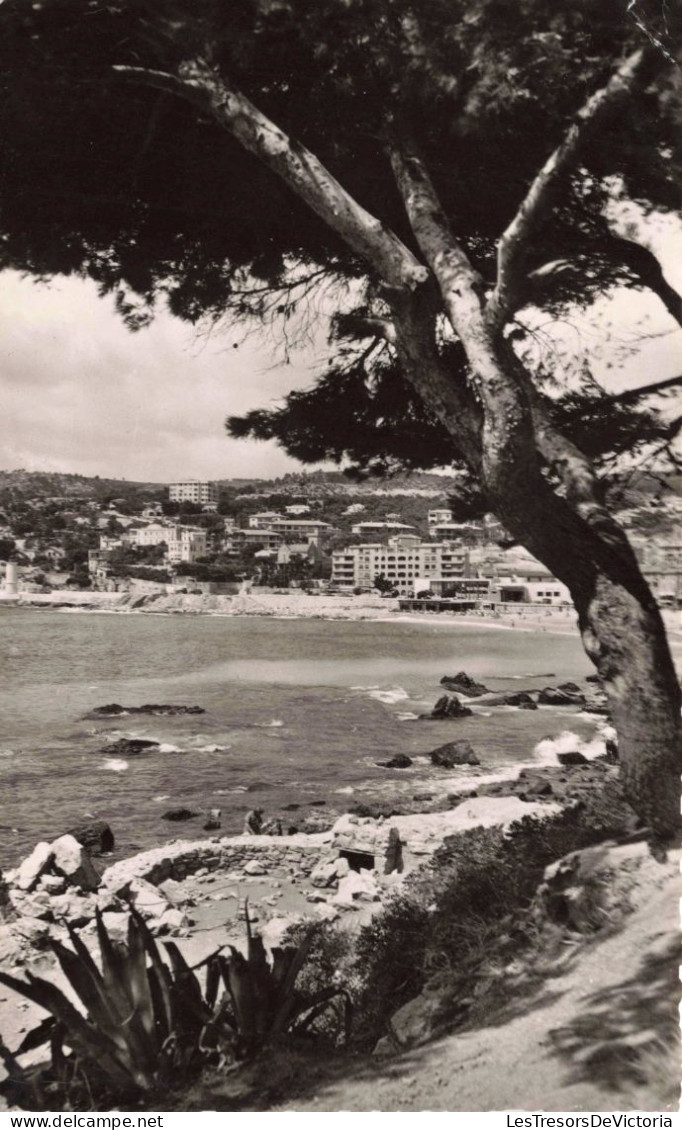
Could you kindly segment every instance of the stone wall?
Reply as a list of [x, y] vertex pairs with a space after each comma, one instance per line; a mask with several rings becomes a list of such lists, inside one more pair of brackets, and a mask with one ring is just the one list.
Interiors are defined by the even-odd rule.
[[314, 835], [301, 835], [285, 837], [261, 836], [227, 837], [215, 840], [179, 841], [140, 854], [112, 865], [102, 876], [102, 884], [114, 892], [123, 889], [132, 879], [143, 879], [157, 886], [169, 878], [179, 881], [201, 869], [212, 871], [242, 867], [255, 858], [267, 869], [290, 865], [308, 877], [331, 840], [330, 832]]

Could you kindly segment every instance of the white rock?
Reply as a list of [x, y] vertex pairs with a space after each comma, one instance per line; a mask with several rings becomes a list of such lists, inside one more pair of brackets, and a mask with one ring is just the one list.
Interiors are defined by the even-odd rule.
[[49, 924], [43, 920], [28, 916], [22, 916], [12, 923], [13, 932], [31, 944], [36, 944], [47, 938], [49, 931]]
[[148, 925], [151, 931], [155, 935], [177, 935], [180, 931], [188, 928], [190, 924], [189, 920], [183, 912], [176, 908], [169, 908], [156, 919], [150, 921]]
[[39, 889], [44, 891], [51, 895], [55, 895], [62, 894], [66, 889], [66, 879], [62, 876], [44, 873], [39, 882]]
[[351, 871], [339, 881], [338, 893], [331, 900], [335, 905], [346, 906], [352, 905], [355, 900], [372, 901], [377, 901], [379, 897], [379, 888], [373, 873], [367, 870], [362, 870], [358, 872]]
[[337, 879], [337, 863], [339, 862], [337, 858], [331, 859], [323, 859], [314, 868], [310, 876], [310, 881], [313, 886], [323, 888], [331, 886], [335, 884]]
[[105, 912], [102, 916], [102, 922], [109, 936], [113, 940], [123, 942], [127, 940], [129, 914], [124, 912]]
[[267, 870], [263, 863], [257, 859], [253, 859], [244, 865], [244, 872], [249, 875], [263, 875], [267, 874]]
[[53, 845], [43, 841], [37, 844], [31, 853], [21, 864], [15, 873], [14, 885], [24, 891], [29, 891], [35, 886], [43, 873], [50, 865], [54, 856]]
[[63, 894], [54, 896], [50, 901], [53, 917], [58, 921], [62, 921], [74, 926], [83, 925], [92, 920], [95, 914], [96, 900], [92, 895], [86, 896], [79, 896], [73, 891], [69, 891]]
[[160, 889], [143, 879], [136, 879], [130, 884], [129, 896], [136, 909], [145, 920], [160, 918], [164, 913], [172, 908]]
[[85, 890], [97, 890], [100, 884], [99, 876], [87, 852], [72, 835], [67, 834], [54, 841], [51, 846], [53, 853], [53, 865], [55, 870], [66, 878], [68, 885], [80, 887]]

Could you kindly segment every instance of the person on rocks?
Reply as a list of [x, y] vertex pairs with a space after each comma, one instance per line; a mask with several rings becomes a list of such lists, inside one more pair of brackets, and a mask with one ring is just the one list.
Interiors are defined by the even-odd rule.
[[243, 835], [258, 835], [263, 834], [263, 808], [255, 808], [247, 813], [244, 824]]

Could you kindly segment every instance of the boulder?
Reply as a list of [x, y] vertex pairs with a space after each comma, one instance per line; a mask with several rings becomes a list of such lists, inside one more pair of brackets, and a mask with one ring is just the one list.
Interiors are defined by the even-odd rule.
[[100, 884], [100, 878], [87, 852], [73, 836], [67, 834], [54, 841], [52, 845], [53, 857], [52, 868], [66, 879], [68, 886], [79, 887], [84, 890], [97, 890]]
[[438, 747], [429, 754], [433, 765], [449, 769], [459, 765], [480, 765], [481, 762], [470, 743], [464, 740], [457, 740]]
[[91, 856], [110, 852], [114, 850], [115, 842], [113, 831], [108, 823], [103, 820], [96, 820], [69, 830], [68, 834], [74, 837], [88, 852]]
[[558, 688], [546, 687], [539, 692], [538, 699], [538, 703], [544, 705], [584, 705], [585, 697], [578, 689], [576, 692]]
[[568, 681], [558, 685], [558, 690], [574, 694], [581, 693], [581, 688], [574, 682]]
[[121, 738], [98, 751], [107, 755], [114, 754], [125, 756], [136, 756], [140, 754], [159, 747], [160, 743], [153, 740], [135, 739]]
[[126, 942], [128, 933], [128, 924], [130, 916], [127, 912], [106, 911], [102, 915], [102, 922], [111, 940], [119, 942]]
[[521, 691], [504, 695], [504, 704], [519, 707], [527, 709], [537, 709], [536, 703], [529, 693]]
[[561, 765], [568, 767], [586, 764], [588, 763], [588, 759], [581, 753], [577, 751], [569, 751], [557, 753], [557, 759]]
[[601, 684], [602, 681], [600, 676], [595, 673], [591, 673], [586, 676], [586, 682], [592, 683]]
[[39, 948], [47, 945], [49, 937], [49, 931], [50, 927], [49, 922], [28, 916], [21, 916], [12, 923], [12, 930], [18, 937], [33, 946]]
[[206, 820], [203, 826], [203, 831], [210, 831], [219, 829], [221, 826], [221, 809], [217, 808], [218, 809], [211, 809], [208, 811]]
[[441, 685], [445, 686], [448, 690], [458, 691], [468, 697], [476, 697], [483, 694], [488, 693], [488, 688], [482, 684], [478, 683], [464, 671], [460, 671], [454, 676], [444, 676], [440, 681]]
[[472, 710], [467, 706], [463, 704], [458, 696], [446, 694], [440, 697], [435, 704], [431, 714], [427, 715], [420, 715], [420, 719], [431, 719], [435, 720], [460, 718], [472, 715]]
[[408, 768], [412, 765], [412, 761], [409, 756], [402, 754], [397, 754], [387, 761], [381, 761], [376, 763], [378, 766], [387, 768], [400, 769]]
[[375, 877], [371, 871], [362, 869], [358, 872], [352, 871], [340, 879], [337, 892], [330, 901], [334, 906], [343, 907], [351, 907], [356, 900], [369, 901], [377, 901], [379, 897], [379, 889]]
[[44, 873], [41, 878], [37, 889], [44, 891], [49, 895], [58, 895], [63, 893], [67, 887], [66, 879], [62, 876]]
[[523, 786], [523, 790], [519, 795], [522, 800], [528, 797], [534, 798], [553, 795], [553, 787], [551, 782], [545, 778], [529, 776], [524, 782]]
[[350, 868], [348, 860], [344, 857], [321, 859], [311, 873], [310, 877], [310, 881], [313, 886], [319, 888], [324, 888], [333, 886], [340, 879], [349, 874]]
[[254, 876], [265, 875], [267, 874], [267, 869], [261, 860], [253, 859], [246, 863], [243, 869], [245, 874]]
[[96, 900], [92, 895], [82, 896], [71, 890], [63, 894], [54, 896], [50, 901], [50, 906], [54, 920], [58, 922], [62, 921], [75, 928], [83, 926], [92, 920], [95, 916]]
[[37, 844], [31, 853], [21, 864], [15, 873], [14, 884], [19, 890], [26, 891], [32, 890], [37, 884], [44, 871], [48, 870], [52, 862], [54, 854], [54, 846], [44, 841]]
[[380, 1039], [372, 1053], [377, 1056], [393, 1055], [400, 1050], [422, 1044], [431, 1039], [437, 1026], [438, 1017], [442, 1009], [443, 1003], [438, 995], [429, 995], [423, 994], [401, 1007], [390, 1019], [390, 1035]]
[[128, 897], [138, 912], [145, 920], [156, 919], [160, 918], [170, 907], [169, 903], [162, 891], [156, 886], [141, 878], [136, 878], [130, 884], [128, 890]]
[[183, 807], [179, 807], [168, 810], [162, 814], [161, 818], [169, 821], [178, 822], [188, 820], [200, 816], [201, 812], [197, 810], [193, 810]]

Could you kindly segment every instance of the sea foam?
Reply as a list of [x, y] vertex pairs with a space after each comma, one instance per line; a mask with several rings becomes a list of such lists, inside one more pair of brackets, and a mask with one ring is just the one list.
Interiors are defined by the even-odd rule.
[[105, 761], [103, 768], [113, 772], [122, 772], [128, 769], [129, 764], [125, 759], [111, 758]]

